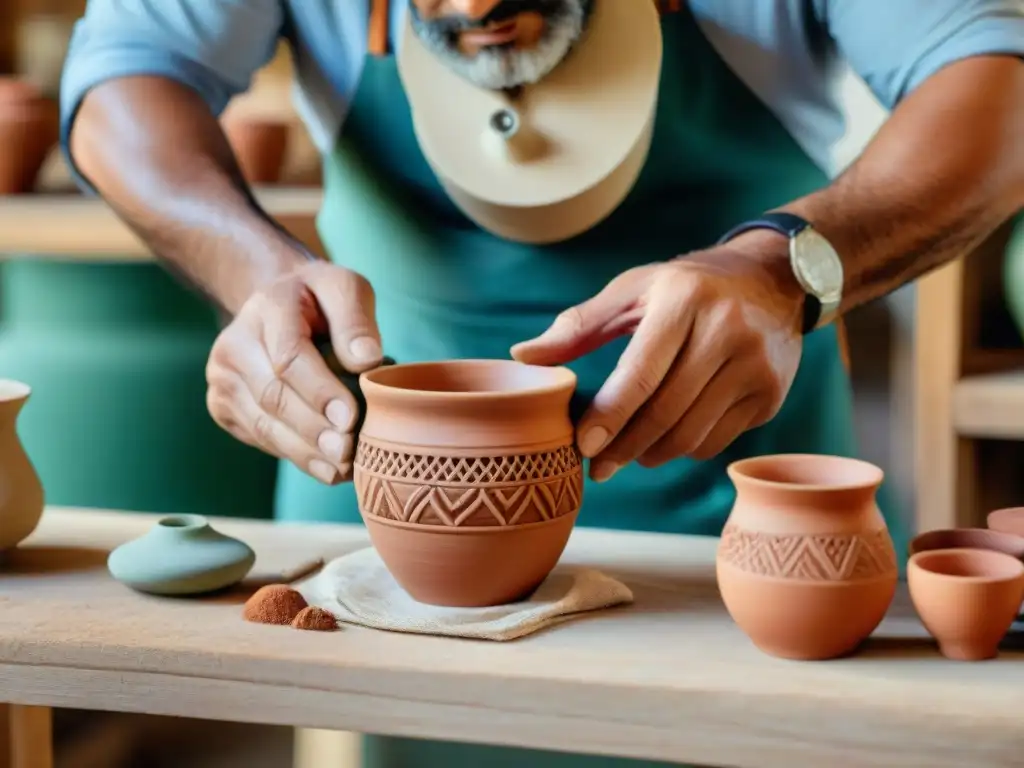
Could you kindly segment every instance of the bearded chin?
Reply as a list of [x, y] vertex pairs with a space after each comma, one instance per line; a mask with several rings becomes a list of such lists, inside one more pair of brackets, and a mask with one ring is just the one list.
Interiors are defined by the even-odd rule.
[[568, 55], [583, 33], [593, 0], [566, 0], [564, 11], [545, 20], [546, 30], [536, 45], [523, 49], [516, 49], [510, 46], [482, 50], [473, 56], [466, 56], [454, 45], [449, 35], [432, 28], [430, 23], [417, 18], [418, 14], [413, 14], [413, 27], [423, 44], [459, 76], [479, 87], [496, 90], [508, 89], [538, 82], [556, 68]]

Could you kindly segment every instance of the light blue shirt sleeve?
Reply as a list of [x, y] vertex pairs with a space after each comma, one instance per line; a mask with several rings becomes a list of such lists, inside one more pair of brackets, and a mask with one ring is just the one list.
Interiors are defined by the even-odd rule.
[[281, 0], [89, 0], [84, 16], [75, 26], [65, 62], [60, 91], [62, 150], [79, 186], [90, 192], [89, 186], [76, 171], [68, 146], [70, 130], [83, 97], [94, 87], [113, 78], [137, 75], [158, 75], [173, 79], [197, 91], [218, 116], [232, 97], [248, 89], [254, 75], [274, 54], [284, 21]]
[[882, 103], [890, 109], [931, 75], [947, 65], [968, 57], [987, 54], [1007, 54], [1024, 56], [1024, 2], [1020, 0], [814, 0], [817, 16], [837, 45], [842, 55], [865, 81]]

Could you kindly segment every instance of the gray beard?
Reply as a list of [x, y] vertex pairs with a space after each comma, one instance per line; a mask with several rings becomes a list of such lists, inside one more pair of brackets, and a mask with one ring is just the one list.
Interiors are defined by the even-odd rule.
[[426, 21], [410, 6], [413, 29], [423, 44], [455, 73], [473, 84], [487, 89], [502, 90], [535, 83], [551, 72], [569, 53], [584, 31], [593, 0], [559, 0], [557, 9], [545, 15], [545, 29], [542, 37], [535, 46], [525, 50], [501, 47], [485, 48], [472, 57], [463, 54], [453, 41], [450, 25], [444, 22]]

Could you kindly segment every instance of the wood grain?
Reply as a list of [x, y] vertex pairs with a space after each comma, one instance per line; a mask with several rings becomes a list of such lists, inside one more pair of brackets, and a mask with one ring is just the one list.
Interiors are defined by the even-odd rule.
[[[1012, 651], [987, 664], [953, 663], [940, 658], [902, 596], [862, 655], [827, 663], [783, 662], [758, 653], [728, 618], [713, 582], [716, 539], [580, 529], [574, 533], [564, 560], [597, 566], [625, 580], [636, 593], [635, 605], [598, 614], [519, 641], [501, 644], [388, 633], [353, 627], [325, 635], [244, 623], [240, 617], [242, 594], [194, 601], [141, 597], [111, 580], [102, 566], [103, 550], [132, 529], [132, 519], [121, 514], [49, 509], [38, 531], [0, 574], [0, 693], [13, 703], [125, 711], [504, 744], [750, 768], [909, 767], [1018, 766], [1024, 747], [1018, 712], [1024, 696], [1024, 655]], [[246, 539], [262, 558], [279, 551], [343, 553], [368, 544], [362, 527], [230, 521], [221, 528]], [[99, 550], [93, 560], [70, 552]]]

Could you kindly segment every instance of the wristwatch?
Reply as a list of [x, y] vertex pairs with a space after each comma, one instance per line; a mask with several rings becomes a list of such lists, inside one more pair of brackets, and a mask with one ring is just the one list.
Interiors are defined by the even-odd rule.
[[844, 280], [843, 266], [840, 256], [828, 240], [800, 216], [783, 212], [769, 212], [756, 219], [742, 223], [730, 230], [718, 240], [718, 245], [723, 244], [745, 232], [756, 229], [769, 229], [789, 237], [790, 265], [795, 278], [806, 293], [802, 332], [806, 334], [830, 323], [835, 319], [842, 299]]

